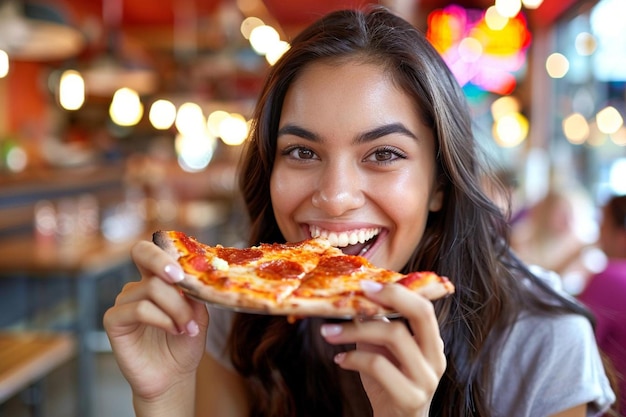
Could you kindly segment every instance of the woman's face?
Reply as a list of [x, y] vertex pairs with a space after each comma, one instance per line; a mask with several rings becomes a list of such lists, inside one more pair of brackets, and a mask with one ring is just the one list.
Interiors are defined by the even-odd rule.
[[279, 124], [276, 158], [271, 179], [271, 195], [275, 217], [286, 241], [298, 241], [311, 237], [324, 236], [346, 253], [364, 255], [377, 266], [398, 270], [404, 266], [422, 237], [428, 213], [441, 209], [443, 196], [436, 183], [435, 146], [431, 130], [422, 124], [412, 99], [397, 87], [378, 65], [349, 62], [339, 65], [316, 63], [308, 66], [292, 84], [286, 95]]

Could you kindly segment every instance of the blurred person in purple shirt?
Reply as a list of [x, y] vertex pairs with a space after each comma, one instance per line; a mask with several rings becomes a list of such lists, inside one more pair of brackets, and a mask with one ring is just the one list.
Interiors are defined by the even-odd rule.
[[611, 197], [603, 207], [600, 228], [599, 245], [608, 258], [608, 263], [604, 271], [592, 276], [583, 292], [579, 295], [579, 299], [591, 309], [597, 318], [597, 323], [595, 332], [599, 347], [607, 355], [615, 369], [618, 382], [620, 416], [626, 416], [626, 195]]

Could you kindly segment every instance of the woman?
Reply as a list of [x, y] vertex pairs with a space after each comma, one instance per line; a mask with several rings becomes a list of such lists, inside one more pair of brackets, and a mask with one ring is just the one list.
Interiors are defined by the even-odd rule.
[[626, 305], [624, 301], [626, 297], [626, 195], [613, 195], [603, 204], [599, 232], [598, 245], [608, 258], [608, 262], [604, 270], [590, 277], [585, 288], [579, 296], [579, 300], [583, 302], [594, 313], [597, 320], [597, 325], [595, 329], [596, 339], [600, 348], [610, 360], [616, 372], [620, 377], [617, 382], [619, 397], [619, 416], [626, 416], [626, 326], [623, 321], [626, 314]]
[[[356, 322], [326, 321], [309, 317], [291, 325], [283, 317], [237, 314], [210, 308], [208, 317], [203, 306], [180, 296], [171, 283], [183, 278], [175, 263], [149, 242], [138, 242], [132, 253], [143, 280], [127, 285], [105, 317], [105, 325], [119, 365], [132, 387], [137, 415], [192, 415], [196, 376], [206, 382], [197, 392], [204, 405], [197, 415], [216, 416], [585, 416], [605, 410], [614, 399], [602, 368], [587, 313], [579, 305], [559, 295], [545, 281], [530, 273], [511, 253], [507, 245], [507, 226], [501, 212], [478, 187], [482, 175], [468, 109], [461, 89], [435, 50], [417, 30], [381, 7], [368, 12], [348, 11], [331, 13], [302, 32], [271, 71], [255, 112], [253, 132], [242, 163], [241, 188], [251, 221], [250, 243], [296, 241], [327, 231], [349, 234], [364, 227], [377, 235], [373, 239], [343, 248], [346, 253], [361, 253], [379, 266], [401, 271], [432, 270], [449, 277], [457, 287], [454, 296], [431, 303], [397, 285], [378, 286], [366, 281], [362, 287], [369, 298], [403, 313], [404, 320]], [[208, 322], [207, 361], [198, 369]]]

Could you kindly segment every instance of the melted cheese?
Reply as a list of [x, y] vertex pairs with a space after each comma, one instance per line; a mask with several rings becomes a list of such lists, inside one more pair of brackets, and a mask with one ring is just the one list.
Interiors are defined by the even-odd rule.
[[216, 270], [226, 272], [230, 270], [229, 265], [227, 261], [216, 256], [211, 259], [211, 264]]

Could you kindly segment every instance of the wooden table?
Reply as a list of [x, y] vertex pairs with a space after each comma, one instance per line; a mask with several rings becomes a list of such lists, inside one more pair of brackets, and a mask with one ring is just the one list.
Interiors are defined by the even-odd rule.
[[12, 332], [0, 332], [0, 404], [32, 385], [37, 383], [53, 370], [65, 363], [75, 355], [77, 349], [75, 339], [72, 335], [55, 333], [42, 333], [16, 331]]
[[102, 340], [102, 332], [98, 331], [101, 320], [97, 312], [98, 290], [98, 282], [107, 278], [117, 278], [136, 273], [130, 258], [130, 248], [136, 240], [120, 242], [109, 242], [102, 238], [95, 238], [91, 240], [70, 245], [48, 244], [38, 244], [31, 235], [8, 239], [0, 240], [0, 278], [47, 279], [66, 279], [71, 280], [76, 307], [74, 330], [78, 340], [78, 416], [88, 417], [93, 415], [93, 401], [95, 373], [95, 341]]

